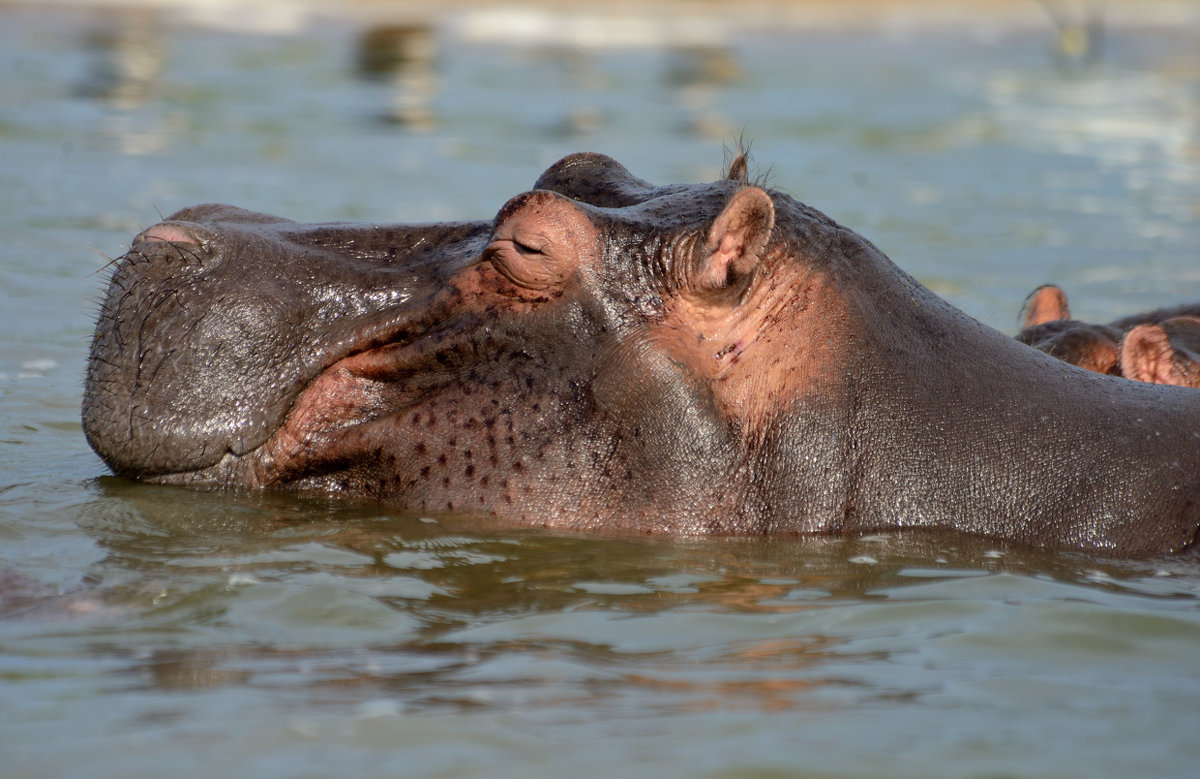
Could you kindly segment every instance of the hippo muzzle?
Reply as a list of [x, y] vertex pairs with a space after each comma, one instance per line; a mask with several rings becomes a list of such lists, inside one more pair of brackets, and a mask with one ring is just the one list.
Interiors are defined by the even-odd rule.
[[83, 417], [87, 439], [116, 474], [167, 481], [232, 481], [250, 484], [262, 481], [262, 469], [246, 468], [246, 456], [258, 451], [279, 431], [304, 387], [347, 356], [414, 339], [437, 325], [439, 293], [456, 268], [479, 257], [490, 228], [484, 223], [394, 227], [334, 224], [304, 225], [227, 206], [187, 208], [137, 236], [117, 265], [101, 308], [86, 378]]

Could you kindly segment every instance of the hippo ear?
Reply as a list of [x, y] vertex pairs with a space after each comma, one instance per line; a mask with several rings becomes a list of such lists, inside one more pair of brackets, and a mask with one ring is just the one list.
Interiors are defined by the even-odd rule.
[[1163, 384], [1182, 384], [1182, 377], [1176, 365], [1174, 350], [1166, 333], [1160, 325], [1144, 324], [1131, 329], [1126, 335], [1121, 345], [1120, 358], [1122, 372], [1125, 377], [1145, 382]]
[[1027, 298], [1024, 308], [1024, 318], [1023, 327], [1027, 328], [1053, 321], [1071, 319], [1066, 295], [1060, 288], [1054, 285], [1048, 284], [1039, 287]]
[[1161, 325], [1143, 324], [1133, 328], [1126, 335], [1121, 345], [1121, 366], [1123, 374], [1128, 378], [1152, 383], [1194, 387], [1200, 386], [1200, 359], [1185, 346], [1173, 342], [1169, 331], [1183, 342], [1193, 341], [1200, 323], [1188, 316], [1169, 320]]
[[756, 187], [744, 187], [738, 190], [710, 227], [704, 246], [705, 255], [701, 261], [695, 284], [697, 288], [704, 290], [718, 290], [727, 288], [751, 272], [768, 243], [774, 223], [774, 206], [769, 194]]

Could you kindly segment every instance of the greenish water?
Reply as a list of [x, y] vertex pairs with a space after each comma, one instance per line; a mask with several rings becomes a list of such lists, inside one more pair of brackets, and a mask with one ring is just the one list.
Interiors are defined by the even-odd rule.
[[1012, 333], [1023, 296], [1046, 280], [1065, 286], [1081, 319], [1100, 319], [1200, 298], [1200, 29], [1110, 30], [1098, 65], [1057, 65], [1048, 30], [892, 35], [742, 31], [706, 48], [602, 47], [589, 51], [465, 40], [451, 22], [389, 38], [408, 57], [399, 69], [364, 74], [359, 28], [334, 22], [287, 35], [238, 34], [180, 24], [165, 16], [26, 11], [0, 8], [0, 590], [0, 774], [6, 777], [663, 776], [1193, 776], [1200, 753], [1200, 570], [1194, 560], [1131, 562], [1037, 552], [948, 535], [764, 541], [620, 539], [495, 530], [465, 517], [403, 515], [376, 507], [274, 495], [234, 496], [131, 484], [108, 476], [84, 442], [77, 417], [82, 367], [105, 264], [140, 229], [184, 205], [219, 200], [300, 220], [418, 221], [488, 217], [563, 153], [587, 149], [609, 153], [650, 182], [706, 180], [719, 174], [726, 146], [744, 133], [771, 182], [860, 231], [925, 283], [984, 322]]

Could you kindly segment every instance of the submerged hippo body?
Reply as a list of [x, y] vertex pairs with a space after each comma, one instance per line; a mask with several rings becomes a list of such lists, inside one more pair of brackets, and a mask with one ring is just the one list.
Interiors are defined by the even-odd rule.
[[864, 239], [787, 196], [749, 184], [740, 157], [727, 179], [705, 185], [653, 187], [602, 155], [580, 154], [559, 161], [489, 222], [422, 226], [304, 225], [217, 205], [184, 210], [142, 234], [115, 269], [93, 343], [82, 416], [88, 440], [116, 473], [163, 483], [295, 488], [347, 494], [418, 510], [482, 513], [500, 521], [561, 528], [690, 534], [857, 533], [896, 528], [952, 529], [1036, 545], [1143, 555], [1184, 550], [1194, 542], [1200, 520], [1200, 405], [1188, 390], [1111, 379], [1066, 365], [974, 321], [908, 277]]

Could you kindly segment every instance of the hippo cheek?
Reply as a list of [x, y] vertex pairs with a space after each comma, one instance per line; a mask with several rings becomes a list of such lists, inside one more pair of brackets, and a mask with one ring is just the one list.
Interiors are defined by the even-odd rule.
[[[284, 484], [337, 489], [348, 473], [388, 473], [390, 483], [406, 474], [406, 463], [397, 462], [398, 453], [410, 449], [404, 421], [417, 412], [448, 403], [463, 411], [484, 395], [476, 392], [501, 370], [495, 365], [520, 348], [513, 345], [521, 323], [521, 314], [503, 310], [502, 302], [477, 297], [484, 282], [472, 271], [455, 282], [471, 290], [475, 296], [447, 295], [444, 304], [429, 312], [427, 326], [422, 332], [409, 332], [396, 341], [349, 354], [320, 372], [298, 392], [285, 418], [266, 443], [246, 461], [245, 481], [259, 485]], [[387, 488], [376, 497], [387, 498], [394, 488]], [[452, 419], [444, 420], [447, 430], [455, 427]]]

